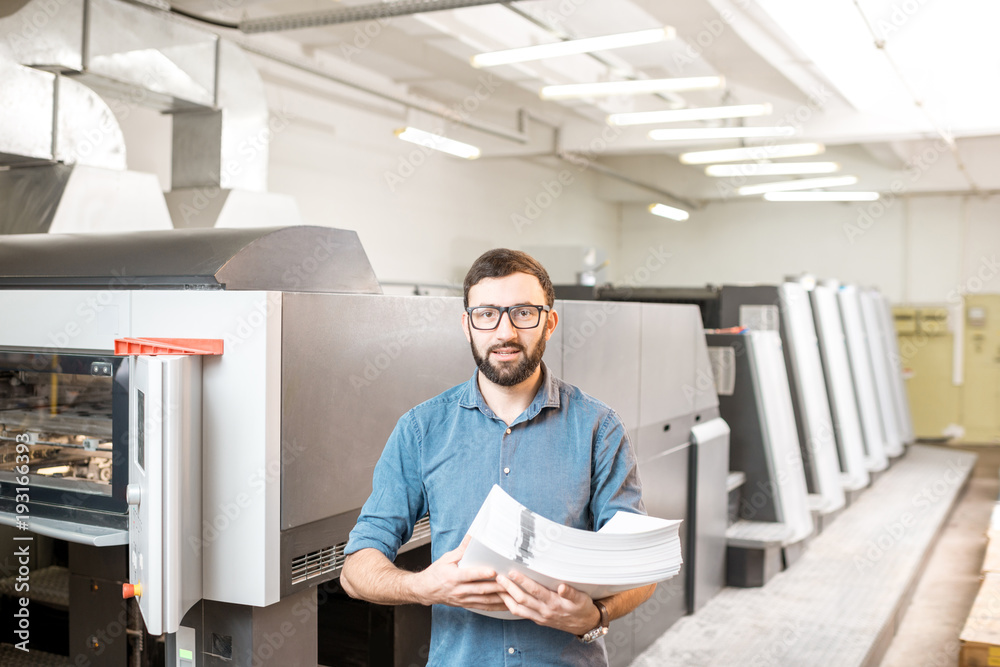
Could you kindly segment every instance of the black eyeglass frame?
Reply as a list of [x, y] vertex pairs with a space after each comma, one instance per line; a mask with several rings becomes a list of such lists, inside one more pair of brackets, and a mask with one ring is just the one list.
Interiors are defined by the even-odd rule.
[[[547, 313], [551, 311], [551, 307], [547, 305], [522, 304], [503, 307], [487, 306], [465, 307], [469, 318], [470, 327], [479, 331], [492, 331], [498, 328], [504, 314], [507, 313], [509, 322], [514, 329], [530, 329], [537, 328], [541, 323], [541, 312]], [[511, 310], [521, 308], [533, 308], [538, 310], [538, 317], [534, 325], [528, 326], [518, 326], [514, 321], [510, 314]], [[483, 328], [479, 327], [474, 324], [474, 310], [495, 310], [499, 311], [499, 315], [493, 327]]]

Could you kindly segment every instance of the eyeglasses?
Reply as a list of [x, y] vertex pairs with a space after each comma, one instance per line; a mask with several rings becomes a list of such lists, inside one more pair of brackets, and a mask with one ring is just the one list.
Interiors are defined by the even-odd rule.
[[550, 307], [546, 305], [515, 305], [517, 306], [495, 307], [482, 306], [466, 308], [472, 327], [478, 330], [494, 330], [499, 326], [503, 313], [507, 312], [512, 326], [518, 329], [529, 329], [537, 327], [541, 320], [541, 312], [550, 312]]

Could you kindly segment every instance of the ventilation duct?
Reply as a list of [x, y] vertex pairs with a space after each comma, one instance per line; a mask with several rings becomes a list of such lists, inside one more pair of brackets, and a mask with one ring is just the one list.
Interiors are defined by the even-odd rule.
[[[113, 0], [21, 0], [3, 3], [0, 13], [0, 88], [5, 92], [0, 103], [0, 165], [18, 167], [39, 163], [125, 169], [125, 153], [121, 133], [111, 107], [140, 105], [173, 115], [172, 192], [167, 194], [171, 211], [186, 213], [176, 226], [213, 226], [225, 220], [228, 226], [258, 226], [272, 224], [275, 218], [263, 219], [264, 214], [280, 215], [283, 223], [296, 224], [300, 216], [291, 198], [266, 193], [269, 119], [262, 81], [244, 53], [236, 46], [167, 13]], [[48, 169], [55, 181], [41, 189], [50, 196], [75, 179], [64, 170]], [[40, 186], [39, 177], [8, 177], [3, 191], [8, 194], [30, 182]], [[24, 216], [10, 211], [0, 214], [8, 220]], [[20, 223], [0, 231], [17, 231]], [[235, 219], [249, 210], [250, 218]], [[156, 191], [162, 209], [163, 194]]]
[[[173, 187], [217, 186], [255, 191], [266, 191], [267, 148], [258, 138], [267, 136], [268, 112], [261, 79], [238, 47], [220, 41], [216, 34], [195, 28], [166, 14], [115, 0], [32, 0], [0, 21], [0, 56], [29, 67], [55, 71], [74, 77], [100, 93], [126, 104], [138, 104], [174, 114]], [[253, 144], [255, 151], [239, 150]]]
[[126, 169], [124, 140], [114, 115], [103, 99], [92, 90], [70, 79], [0, 60], [0, 120], [0, 166], [21, 166], [35, 163], [56, 161], [66, 164], [82, 164], [113, 169]]
[[0, 166], [10, 167], [0, 173], [0, 234], [64, 232], [123, 231], [133, 229], [170, 229], [171, 222], [158, 181], [154, 175], [125, 171], [125, 142], [116, 120], [108, 105], [94, 91], [71, 79], [0, 60]]

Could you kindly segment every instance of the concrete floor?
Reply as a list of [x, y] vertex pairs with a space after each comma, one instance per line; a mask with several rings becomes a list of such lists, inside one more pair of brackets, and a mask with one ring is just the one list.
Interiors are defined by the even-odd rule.
[[1000, 490], [1000, 447], [989, 445], [956, 448], [976, 453], [979, 457], [969, 484], [959, 499], [934, 548], [895, 636], [880, 667], [953, 667], [958, 664], [959, 642], [958, 637], [980, 585], [980, 572], [986, 545], [986, 533], [992, 511]]
[[[907, 598], [915, 593], [937, 542], [954, 516], [958, 501], [973, 479], [976, 457], [939, 447], [913, 446], [814, 539], [796, 562], [760, 588], [725, 588], [696, 613], [682, 618], [632, 662], [632, 667], [731, 667], [873, 667], [887, 652], [909, 606]], [[911, 657], [907, 665], [924, 665], [928, 652], [923, 648], [916, 662]], [[963, 621], [967, 606], [960, 613]]]

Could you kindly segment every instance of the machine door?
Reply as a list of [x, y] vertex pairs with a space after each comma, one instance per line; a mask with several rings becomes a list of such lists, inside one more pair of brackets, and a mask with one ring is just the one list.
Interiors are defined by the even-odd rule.
[[[0, 523], [13, 525], [28, 517], [31, 531], [57, 538], [100, 546], [126, 543], [125, 488], [127, 481], [128, 365], [112, 355], [0, 351]], [[15, 511], [19, 487], [14, 478], [27, 475], [30, 491], [29, 510], [23, 516]]]
[[136, 597], [148, 631], [154, 635], [176, 631], [185, 612], [201, 598], [202, 582], [201, 549], [201, 358], [196, 356], [140, 356], [132, 358], [132, 379], [130, 395], [129, 482], [126, 493], [129, 506], [129, 583], [123, 594]]

